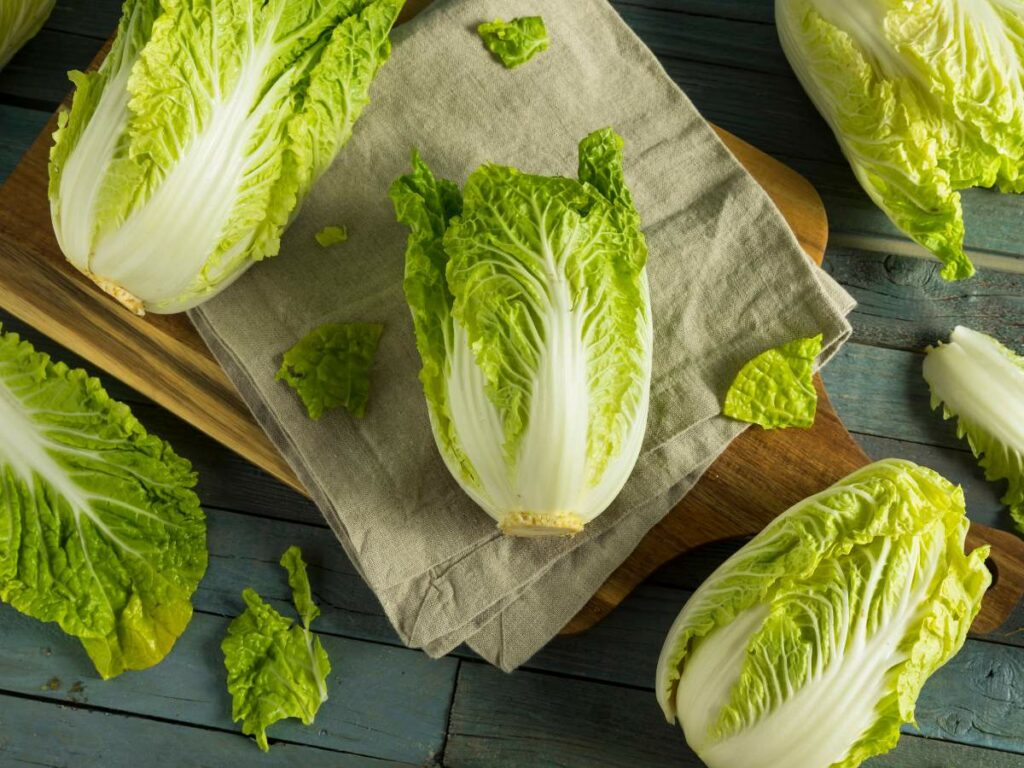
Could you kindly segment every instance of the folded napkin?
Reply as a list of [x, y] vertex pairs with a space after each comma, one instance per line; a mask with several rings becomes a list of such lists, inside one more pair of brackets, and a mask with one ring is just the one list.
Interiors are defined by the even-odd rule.
[[[426, 12], [394, 32], [394, 53], [373, 87], [372, 101], [339, 159], [321, 180], [283, 240], [281, 256], [259, 265], [218, 298], [191, 313], [192, 319], [256, 416], [312, 495], [353, 562], [375, 592], [403, 641], [438, 657], [465, 641], [483, 657], [507, 670], [524, 662], [563, 626], [744, 427], [719, 416], [722, 395], [741, 364], [764, 349], [823, 332], [826, 361], [849, 333], [850, 297], [806, 258], [772, 202], [727, 150], [650, 53], [604, 0], [438, 0]], [[474, 505], [449, 475], [434, 444], [418, 376], [420, 362], [402, 289], [406, 229], [396, 223], [386, 190], [409, 166], [410, 148], [416, 146], [437, 174], [462, 184], [473, 169], [489, 160], [536, 173], [575, 176], [577, 144], [589, 131], [610, 125], [625, 138], [625, 173], [647, 232], [655, 337], [651, 406], [644, 449], [633, 475], [613, 505], [573, 539], [519, 539], [500, 536], [493, 520]], [[316, 423], [309, 420], [293, 391], [273, 378], [284, 350], [322, 322], [368, 321], [385, 323], [365, 420], [335, 410]], [[486, 52], [474, 30], [481, 21], [541, 12], [548, 27], [552, 47], [515, 71], [507, 71]], [[329, 224], [346, 224], [351, 238], [342, 246], [324, 250], [314, 242], [314, 233]]]

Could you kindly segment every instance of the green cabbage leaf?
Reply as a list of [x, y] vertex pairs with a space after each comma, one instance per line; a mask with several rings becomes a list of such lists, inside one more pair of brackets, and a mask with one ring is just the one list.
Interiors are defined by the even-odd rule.
[[194, 307], [225, 288], [255, 262], [278, 253], [281, 236], [306, 194], [351, 135], [355, 121], [369, 101], [370, 83], [390, 53], [389, 32], [405, 0], [128, 0], [112, 50], [96, 73], [71, 73], [76, 90], [71, 110], [60, 115], [50, 159], [50, 203], [56, 237], [69, 261], [132, 311], [175, 312]]
[[1020, 0], [981, 1], [965, 0], [903, 2], [899, 0], [776, 0], [776, 22], [782, 46], [804, 89], [833, 130], [861, 186], [893, 223], [943, 262], [942, 276], [949, 281], [969, 277], [975, 269], [963, 250], [964, 226], [959, 189], [997, 186], [1004, 192], [1024, 192], [1024, 2]]
[[821, 350], [823, 336], [819, 334], [814, 337], [799, 339], [761, 353], [743, 366], [727, 392], [723, 407], [723, 414], [731, 418], [759, 425], [766, 429], [794, 427], [808, 428], [813, 425], [816, 412], [817, 396], [813, 381], [814, 364]]
[[19, 50], [39, 32], [55, 7], [56, 0], [0, 0], [0, 71], [4, 68], [14, 55]]
[[348, 238], [348, 234], [347, 229], [343, 226], [326, 226], [314, 235], [316, 241], [321, 247], [326, 248], [345, 242]]
[[191, 599], [207, 567], [205, 518], [193, 489], [196, 479], [190, 465], [160, 439], [147, 433], [125, 405], [111, 400], [97, 379], [49, 359], [15, 334], [0, 334], [0, 598], [28, 616], [58, 624], [64, 632], [79, 638], [101, 677], [110, 678], [126, 670], [147, 668], [163, 660], [192, 617]]
[[412, 172], [396, 181], [390, 192], [399, 220], [410, 227], [404, 285], [423, 365], [421, 376], [436, 441], [450, 471], [467, 493], [509, 533], [532, 535], [574, 533], [605, 509], [618, 493], [636, 462], [645, 430], [649, 398], [653, 336], [645, 263], [647, 252], [639, 217], [623, 176], [623, 141], [609, 128], [587, 136], [580, 144], [578, 179], [530, 175], [505, 166], [485, 165], [470, 175], [462, 194], [453, 183], [436, 178], [415, 153]]
[[1019, 531], [1024, 534], [1024, 359], [990, 336], [958, 325], [952, 333], [948, 343], [929, 348], [923, 366], [923, 374], [930, 387], [933, 408], [941, 407], [945, 419], [957, 418], [957, 436], [965, 437], [989, 481], [1007, 480], [1007, 490], [1002, 500], [1007, 505]]
[[709, 768], [801, 766], [808, 768], [853, 768], [896, 745], [902, 724], [913, 722], [916, 701], [926, 679], [960, 649], [992, 578], [985, 565], [988, 547], [963, 552], [968, 527], [962, 491], [932, 470], [894, 458], [869, 465], [787, 510], [714, 572], [691, 597], [670, 630], [658, 663], [656, 695], [668, 721], [679, 719], [688, 743]]
[[309, 333], [284, 354], [276, 379], [284, 381], [296, 391], [311, 419], [320, 419], [327, 410], [342, 406], [358, 419], [364, 416], [370, 393], [370, 375], [383, 328], [380, 324], [358, 323], [330, 323], [317, 328]]
[[486, 48], [500, 60], [506, 68], [512, 69], [525, 63], [541, 52], [548, 48], [549, 41], [545, 24], [540, 16], [518, 17], [509, 21], [499, 19], [478, 25], [478, 32]]
[[294, 603], [301, 620], [301, 625], [281, 616], [274, 608], [263, 602], [255, 591], [247, 589], [242, 593], [247, 609], [231, 623], [222, 645], [227, 673], [227, 686], [232, 698], [232, 718], [242, 723], [243, 734], [254, 735], [261, 750], [269, 751], [266, 729], [279, 720], [291, 717], [300, 718], [305, 725], [311, 725], [320, 707], [328, 699], [326, 682], [332, 666], [318, 636], [310, 631], [310, 624], [320, 613], [313, 599], [305, 563], [298, 548], [292, 545], [282, 556], [281, 565], [286, 569]]

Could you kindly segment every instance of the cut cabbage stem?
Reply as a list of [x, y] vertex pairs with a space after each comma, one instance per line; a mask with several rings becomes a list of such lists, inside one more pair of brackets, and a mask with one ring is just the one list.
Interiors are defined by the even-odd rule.
[[566, 511], [532, 512], [523, 510], [509, 513], [500, 523], [499, 528], [506, 535], [525, 537], [558, 536], [573, 536], [583, 530], [585, 521], [578, 513]]
[[146, 315], [144, 302], [133, 294], [114, 282], [105, 278], [99, 276], [88, 270], [83, 270], [83, 273], [99, 288], [105, 293], [111, 296], [123, 306], [134, 314], [140, 317]]

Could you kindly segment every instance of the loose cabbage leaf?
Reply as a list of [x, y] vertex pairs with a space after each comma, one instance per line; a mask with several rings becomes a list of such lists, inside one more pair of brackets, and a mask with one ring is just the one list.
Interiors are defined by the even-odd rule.
[[787, 510], [713, 573], [691, 597], [669, 632], [658, 665], [656, 694], [669, 723], [679, 717], [689, 745], [712, 768], [740, 764], [753, 768], [799, 765], [850, 768], [895, 746], [902, 723], [913, 722], [915, 704], [925, 680], [960, 649], [991, 579], [985, 563], [989, 547], [963, 552], [968, 527], [962, 490], [931, 470], [892, 458], [868, 466]]
[[301, 626], [282, 616], [249, 588], [242, 593], [248, 609], [231, 622], [222, 645], [227, 671], [227, 686], [232, 698], [232, 717], [236, 722], [241, 721], [243, 734], [254, 735], [261, 750], [269, 751], [266, 730], [277, 721], [291, 717], [300, 718], [305, 725], [311, 724], [327, 695], [326, 681], [331, 669], [330, 662], [318, 636], [310, 631], [310, 624], [320, 613], [313, 600], [305, 564], [297, 547], [292, 546], [282, 555], [281, 564], [287, 571], [295, 605], [302, 621]]
[[4, 68], [14, 55], [19, 50], [40, 31], [56, 4], [56, 0], [0, 0], [0, 71]]
[[370, 374], [384, 325], [361, 323], [331, 323], [313, 330], [286, 352], [276, 379], [284, 381], [295, 390], [306, 408], [310, 418], [319, 420], [328, 409], [343, 407], [358, 419], [364, 416], [370, 392]]
[[943, 261], [942, 276], [949, 281], [971, 276], [975, 269], [963, 251], [964, 227], [959, 189], [997, 185], [1004, 192], [1024, 192], [1024, 2], [1013, 0], [998, 2], [881, 0], [867, 4], [840, 0], [776, 0], [776, 20], [782, 46], [805, 90], [831, 127], [861, 186], [897, 226]]
[[49, 359], [13, 333], [0, 334], [0, 598], [28, 616], [57, 623], [65, 632], [79, 638], [102, 678], [114, 677], [127, 669], [144, 669], [161, 661], [187, 626], [192, 614], [191, 598], [207, 567], [205, 518], [193, 489], [196, 479], [190, 465], [160, 439], [147, 433], [125, 405], [111, 400], [97, 379]]
[[944, 419], [957, 418], [957, 437], [965, 437], [989, 481], [1007, 480], [1008, 486], [1002, 501], [1007, 505], [1019, 531], [1024, 534], [1024, 359], [991, 337], [958, 325], [952, 333], [948, 344], [928, 348], [923, 367], [923, 374], [931, 389], [932, 408], [942, 407]]
[[525, 535], [574, 532], [606, 508], [621, 488], [636, 461], [646, 425], [653, 335], [645, 267], [647, 252], [637, 212], [624, 180], [621, 138], [608, 128], [588, 136], [580, 143], [578, 180], [530, 175], [508, 167], [487, 164], [470, 175], [462, 197], [452, 183], [437, 179], [415, 154], [412, 173], [397, 180], [390, 191], [399, 219], [411, 227], [404, 280], [423, 365], [421, 372], [435, 438], [449, 468], [469, 495], [509, 532]]
[[546, 28], [540, 16], [514, 18], [507, 22], [499, 18], [491, 22], [486, 22], [479, 25], [478, 32], [488, 50], [500, 59], [506, 68], [511, 69], [525, 63], [538, 53], [548, 49], [549, 42]]
[[760, 425], [765, 429], [795, 427], [808, 428], [813, 425], [816, 412], [817, 395], [813, 382], [814, 363], [820, 353], [823, 338], [821, 334], [814, 337], [799, 339], [761, 353], [743, 366], [727, 392], [722, 414], [735, 419]]
[[342, 226], [327, 226], [321, 230], [314, 236], [318, 244], [322, 247], [327, 248], [346, 241], [348, 237], [348, 233], [346, 228]]
[[371, 82], [390, 53], [389, 32], [405, 0], [162, 0], [127, 0], [114, 48], [97, 73], [71, 73], [77, 89], [70, 113], [61, 115], [50, 162], [50, 199], [54, 228], [65, 255], [77, 267], [133, 311], [178, 312], [196, 305], [220, 292], [256, 261], [278, 254], [281, 236], [304, 196], [350, 137], [355, 122], [368, 102]]

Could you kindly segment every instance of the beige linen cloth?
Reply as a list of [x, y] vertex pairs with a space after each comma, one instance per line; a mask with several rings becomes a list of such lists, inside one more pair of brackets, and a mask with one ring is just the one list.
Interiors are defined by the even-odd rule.
[[[826, 361], [849, 334], [850, 297], [805, 257], [771, 200], [728, 152], [653, 56], [604, 0], [437, 0], [431, 8], [394, 32], [394, 52], [372, 89], [373, 102], [357, 125], [354, 138], [319, 183], [284, 239], [280, 256], [255, 267], [232, 288], [190, 316], [256, 416], [310, 492], [353, 562], [376, 593], [403, 641], [438, 657], [465, 641], [484, 658], [509, 671], [524, 662], [560, 629], [744, 427], [719, 415], [721, 398], [738, 367], [759, 352], [798, 337], [824, 333]], [[577, 142], [592, 130], [610, 125], [625, 138], [625, 170], [646, 230], [656, 339], [651, 404], [645, 446], [633, 475], [611, 507], [573, 539], [517, 539], [500, 536], [493, 520], [471, 502], [447, 472], [433, 441], [417, 372], [421, 366], [401, 285], [407, 229], [397, 224], [386, 192], [393, 179], [407, 171], [413, 145], [438, 175], [463, 183], [473, 169], [489, 160], [539, 174], [576, 176]], [[313, 327], [331, 321], [383, 321], [385, 328], [373, 375], [371, 401], [363, 421], [336, 410], [317, 422], [309, 421], [293, 391], [273, 378], [285, 350]], [[507, 71], [487, 53], [474, 31], [480, 21], [541, 13], [549, 29], [551, 48], [517, 70]], [[314, 233], [333, 223], [349, 227], [349, 242], [326, 250], [314, 243]]]

